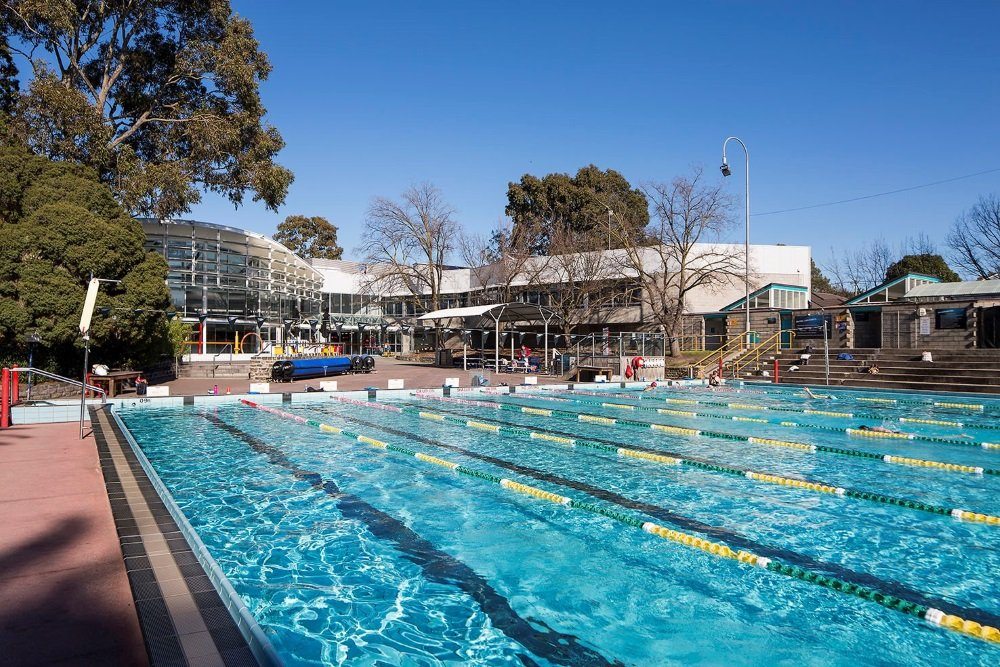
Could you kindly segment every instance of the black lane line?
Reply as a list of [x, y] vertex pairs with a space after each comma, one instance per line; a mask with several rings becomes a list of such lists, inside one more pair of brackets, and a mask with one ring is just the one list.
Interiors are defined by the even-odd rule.
[[[205, 414], [205, 418], [217, 427], [247, 443], [254, 451], [267, 457], [270, 463], [287, 469], [298, 479], [308, 482], [316, 490], [321, 490], [334, 499], [342, 516], [362, 522], [374, 536], [391, 543], [409, 560], [419, 566], [428, 580], [457, 587], [474, 599], [496, 628], [532, 653], [556, 664], [577, 665], [623, 665], [618, 660], [610, 661], [596, 651], [581, 644], [578, 638], [551, 629], [544, 622], [537, 619], [525, 620], [511, 607], [509, 601], [495, 590], [488, 581], [461, 561], [438, 549], [400, 521], [353, 495], [342, 492], [333, 480], [324, 480], [319, 473], [300, 468], [281, 450], [223, 421], [214, 415]], [[518, 655], [526, 665], [536, 665], [528, 656]]]
[[[886, 580], [874, 575], [853, 570], [838, 564], [819, 560], [805, 554], [760, 543], [749, 537], [726, 528], [715, 526], [677, 514], [660, 506], [626, 497], [608, 490], [527, 467], [399, 430], [371, 423], [341, 414], [318, 410], [325, 414], [364, 425], [429, 445], [444, 448], [539, 480], [561, 485], [578, 490], [598, 498], [648, 515], [682, 528], [698, 531], [724, 540], [732, 546], [833, 576], [854, 584], [863, 585], [964, 618], [973, 617], [996, 627], [1000, 620], [1000, 615], [973, 608], [964, 607], [936, 598], [892, 579]], [[446, 410], [436, 409], [453, 415], [468, 416]], [[552, 447], [543, 441], [539, 441], [544, 447]]]

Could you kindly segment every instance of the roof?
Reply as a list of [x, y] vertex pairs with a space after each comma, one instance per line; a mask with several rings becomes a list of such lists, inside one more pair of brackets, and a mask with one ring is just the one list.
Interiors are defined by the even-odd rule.
[[810, 308], [829, 308], [842, 305], [846, 302], [846, 297], [842, 295], [828, 292], [822, 292], [812, 291], [810, 301]]
[[904, 299], [942, 298], [995, 295], [1000, 294], [1000, 279], [988, 280], [953, 282], [928, 284], [917, 286], [907, 292]]
[[922, 274], [913, 273], [909, 273], [897, 278], [886, 282], [856, 296], [851, 298], [845, 302], [845, 305], [853, 305], [862, 302], [877, 293], [892, 287], [911, 278], [922, 279], [937, 283], [941, 282], [939, 278]]
[[[781, 289], [793, 291], [807, 292], [807, 288], [803, 286], [780, 283], [770, 283], [750, 293], [749, 298], [752, 299], [772, 289]], [[743, 305], [746, 297], [740, 297], [739, 299], [721, 308], [719, 312], [724, 312], [736, 309]]]
[[518, 302], [513, 302], [467, 307], [442, 309], [430, 312], [417, 318], [419, 320], [433, 320], [457, 318], [486, 317], [495, 322], [532, 321], [550, 321], [557, 317], [552, 310], [538, 305]]

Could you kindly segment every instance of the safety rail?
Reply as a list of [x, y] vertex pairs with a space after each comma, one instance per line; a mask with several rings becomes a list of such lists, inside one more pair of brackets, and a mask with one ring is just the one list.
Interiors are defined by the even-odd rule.
[[762, 355], [767, 353], [773, 349], [774, 353], [779, 353], [786, 339], [788, 343], [787, 347], [791, 347], [795, 334], [795, 330], [780, 330], [765, 340], [753, 346], [740, 356], [730, 361], [733, 378], [739, 377], [740, 371], [752, 364], [759, 366], [760, 360]]
[[230, 361], [232, 361], [233, 348], [233, 344], [227, 344], [218, 352], [213, 355], [213, 363], [217, 361], [219, 356], [223, 355], [227, 353], [227, 349], [230, 356]]
[[704, 375], [710, 367], [720, 365], [720, 361], [724, 360], [728, 356], [735, 353], [742, 354], [755, 345], [751, 342], [758, 338], [759, 334], [754, 331], [748, 331], [740, 334], [722, 345], [697, 361], [691, 367], [691, 373], [692, 377], [699, 377]]
[[[36, 375], [68, 384], [72, 386], [83, 387], [85, 383], [36, 368], [30, 367], [16, 367], [9, 370], [14, 373], [27, 373]], [[106, 402], [107, 394], [105, 390], [99, 387], [90, 384], [86, 384], [86, 389], [91, 392], [101, 394], [102, 403]]]

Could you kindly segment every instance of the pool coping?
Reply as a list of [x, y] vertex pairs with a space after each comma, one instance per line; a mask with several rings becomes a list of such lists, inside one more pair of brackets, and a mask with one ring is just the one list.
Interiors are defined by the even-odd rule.
[[137, 614], [151, 665], [186, 664], [235, 666], [255, 664], [267, 667], [282, 664], [276, 652], [159, 478], [112, 406], [91, 407], [90, 414], [101, 467]]

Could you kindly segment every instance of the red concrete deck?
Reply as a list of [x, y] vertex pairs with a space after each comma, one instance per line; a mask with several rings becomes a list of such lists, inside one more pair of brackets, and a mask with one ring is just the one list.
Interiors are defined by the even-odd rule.
[[93, 438], [79, 441], [77, 423], [16, 426], [0, 433], [0, 636], [0, 661], [5, 665], [146, 665], [147, 658]]
[[[464, 372], [461, 368], [448, 369], [409, 362], [403, 362], [390, 358], [378, 358], [376, 362], [376, 369], [374, 373], [331, 376], [325, 379], [338, 381], [338, 391], [360, 390], [371, 386], [385, 390], [389, 379], [404, 379], [406, 389], [429, 388], [440, 388], [447, 377], [459, 377], [461, 387], [469, 387], [473, 375], [482, 374], [489, 378], [491, 385], [495, 386], [502, 382], [517, 386], [524, 381], [525, 374], [499, 374], [472, 368]], [[174, 396], [204, 394], [217, 384], [221, 393], [225, 393], [228, 387], [232, 393], [247, 393], [250, 381], [244, 378], [219, 377], [180, 379], [164, 383]], [[285, 383], [272, 383], [271, 392], [303, 392], [307, 386], [318, 387], [323, 378]], [[537, 375], [539, 384], [563, 382], [558, 377]]]

